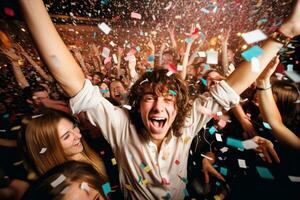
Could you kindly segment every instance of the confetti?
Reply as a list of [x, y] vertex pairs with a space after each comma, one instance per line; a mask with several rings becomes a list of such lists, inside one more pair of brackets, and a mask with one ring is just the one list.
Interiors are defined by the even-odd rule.
[[245, 149], [244, 148], [242, 141], [228, 137], [226, 143], [227, 145], [241, 149]]
[[257, 170], [260, 176], [261, 177], [267, 179], [274, 179], [273, 175], [271, 173], [268, 169], [264, 167], [256, 166], [256, 170]]
[[115, 64], [118, 64], [118, 60], [116, 54], [113, 54], [113, 60]]
[[54, 189], [56, 187], [63, 182], [66, 178], [62, 173], [57, 179], [50, 183], [50, 184]]
[[4, 13], [9, 16], [11, 17], [15, 16], [15, 13], [13, 9], [8, 7], [5, 7], [4, 9]]
[[114, 158], [111, 159], [112, 165], [116, 165], [117, 163], [116, 159]]
[[169, 94], [173, 96], [176, 96], [177, 95], [176, 91], [172, 90], [169, 90]]
[[225, 176], [227, 175], [228, 171], [228, 169], [224, 167], [221, 167], [220, 169], [220, 173]]
[[110, 49], [106, 47], [104, 47], [102, 51], [102, 54], [101, 55], [105, 58], [109, 57], [110, 51]]
[[206, 53], [204, 51], [200, 51], [196, 53], [198, 54], [197, 55], [200, 57], [206, 57]]
[[65, 187], [60, 193], [62, 194], [66, 194], [67, 192], [70, 188], [69, 186]]
[[180, 164], [180, 161], [179, 160], [175, 160], [175, 164], [178, 165]]
[[89, 186], [86, 182], [82, 182], [80, 185], [80, 189], [84, 190], [88, 192], [89, 190]]
[[21, 128], [20, 124], [19, 126], [15, 126], [10, 129], [11, 131], [15, 131], [21, 129]]
[[39, 153], [42, 154], [44, 154], [46, 152], [47, 148], [42, 148]]
[[255, 149], [259, 146], [251, 139], [247, 140], [246, 140], [242, 142], [243, 146], [246, 150], [253, 149]]
[[216, 133], [215, 136], [217, 141], [222, 142], [223, 141], [221, 135], [221, 134]]
[[252, 57], [254, 58], [251, 58], [251, 67], [252, 71], [257, 73], [260, 72], [260, 65], [259, 61], [256, 57]]
[[246, 41], [247, 44], [251, 44], [257, 42], [267, 39], [267, 36], [259, 29], [256, 30], [242, 34], [242, 38]]
[[291, 180], [289, 181], [296, 182], [300, 182], [300, 177], [298, 176], [289, 176], [287, 177]]
[[124, 108], [128, 110], [131, 110], [133, 108], [129, 105], [123, 105], [123, 109]]
[[222, 119], [218, 122], [218, 125], [222, 128], [224, 128], [226, 125], [226, 121]]
[[111, 192], [111, 187], [109, 182], [106, 183], [102, 185], [102, 189], [104, 193], [105, 196], [109, 195], [107, 194]]
[[218, 130], [213, 126], [209, 129], [209, 133], [212, 135]]
[[266, 122], [263, 122], [263, 126], [267, 129], [271, 130], [272, 129], [270, 125]]
[[218, 52], [216, 51], [206, 51], [207, 58], [206, 63], [209, 64], [218, 64]]
[[43, 114], [38, 114], [40, 115], [33, 115], [32, 118], [33, 119], [43, 116]]
[[247, 168], [245, 160], [242, 159], [238, 159], [238, 164], [240, 168]]
[[213, 161], [214, 160], [210, 157], [203, 154], [201, 154], [201, 156], [208, 159], [209, 160]]
[[111, 29], [108, 25], [103, 22], [100, 24], [98, 24], [98, 28], [102, 31], [107, 35], [110, 33]]
[[189, 196], [189, 194], [186, 188], [185, 190], [184, 188], [183, 192], [185, 196], [185, 197]]
[[254, 57], [256, 57], [262, 54], [263, 52], [263, 51], [260, 47], [256, 45], [257, 46], [254, 46], [247, 50], [242, 53], [242, 56], [248, 61], [252, 61], [250, 60]]
[[153, 56], [155, 55], [151, 55], [149, 56], [148, 57], [148, 62], [153, 62], [155, 57]]
[[142, 18], [141, 14], [135, 12], [131, 12], [131, 18], [137, 19], [141, 19]]
[[133, 191], [133, 189], [132, 185], [126, 184], [125, 183], [125, 188], [131, 191]]

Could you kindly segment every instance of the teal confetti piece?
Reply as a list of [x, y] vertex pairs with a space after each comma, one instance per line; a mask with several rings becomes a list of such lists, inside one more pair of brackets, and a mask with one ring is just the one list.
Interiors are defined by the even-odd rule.
[[104, 5], [108, 4], [109, 0], [101, 0], [101, 4]]
[[245, 51], [241, 54], [247, 61], [251, 61], [252, 58], [257, 57], [263, 53], [263, 50], [257, 45], [254, 46], [249, 49]]
[[140, 167], [143, 169], [146, 167], [143, 162], [142, 164], [141, 162]]
[[220, 173], [225, 176], [227, 175], [228, 169], [223, 167], [220, 168]]
[[215, 186], [220, 186], [220, 182], [218, 181], [217, 180], [215, 184], [217, 185]]
[[261, 167], [257, 166], [256, 169], [261, 177], [267, 179], [274, 179], [274, 177], [268, 169], [264, 167]]
[[171, 96], [176, 96], [178, 94], [173, 90], [169, 90], [169, 94], [173, 95]]
[[95, 40], [97, 33], [96, 32], [93, 32], [93, 37]]
[[153, 62], [155, 57], [153, 56], [155, 55], [150, 55], [149, 57], [148, 55], [148, 60], [149, 62]]
[[271, 127], [267, 122], [263, 122], [263, 126], [266, 128], [271, 130], [272, 128]]
[[227, 145], [242, 149], [244, 149], [244, 147], [242, 141], [228, 137], [226, 143]]
[[212, 135], [218, 130], [213, 126], [209, 129], [209, 133]]
[[200, 78], [201, 82], [206, 86], [207, 86], [207, 80], [206, 80], [202, 78]]
[[142, 181], [142, 176], [137, 177], [139, 178], [138, 181], [138, 183], [141, 183]]
[[186, 185], [188, 182], [187, 178], [183, 177], [182, 177], [178, 175], [178, 176]]
[[204, 67], [205, 70], [209, 70], [210, 68], [211, 67], [207, 64], [205, 64]]
[[153, 69], [152, 68], [148, 68], [147, 70], [146, 68], [146, 72], [151, 73], [153, 72]]
[[183, 192], [186, 198], [187, 196], [188, 198], [189, 194], [188, 191], [186, 190], [188, 189], [184, 189]]
[[138, 46], [137, 45], [136, 49], [139, 53], [141, 50], [142, 49]]
[[169, 192], [164, 196], [161, 197], [165, 200], [170, 200], [171, 198], [171, 196]]
[[102, 189], [105, 195], [105, 196], [109, 195], [107, 194], [111, 192], [111, 188], [109, 182], [106, 183], [102, 185]]
[[101, 89], [101, 91], [100, 89], [101, 93], [108, 93], [109, 91], [109, 89]]
[[192, 43], [193, 41], [193, 39], [191, 38], [185, 38], [185, 42], [188, 44]]

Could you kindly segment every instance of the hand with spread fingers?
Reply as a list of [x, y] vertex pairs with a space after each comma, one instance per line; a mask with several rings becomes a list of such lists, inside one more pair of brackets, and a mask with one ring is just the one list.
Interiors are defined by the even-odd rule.
[[204, 177], [205, 183], [209, 183], [210, 177], [210, 175], [215, 176], [216, 178], [225, 182], [225, 181], [224, 177], [211, 165], [215, 162], [215, 156], [213, 152], [209, 152], [205, 154], [206, 156], [211, 158], [211, 160], [205, 157], [203, 158], [202, 163], [202, 171], [204, 175]]

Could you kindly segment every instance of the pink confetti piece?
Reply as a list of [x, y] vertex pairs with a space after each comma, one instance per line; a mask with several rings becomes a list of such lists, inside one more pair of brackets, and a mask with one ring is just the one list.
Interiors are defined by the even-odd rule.
[[141, 14], [135, 12], [131, 12], [131, 18], [137, 19], [141, 19], [142, 18]]

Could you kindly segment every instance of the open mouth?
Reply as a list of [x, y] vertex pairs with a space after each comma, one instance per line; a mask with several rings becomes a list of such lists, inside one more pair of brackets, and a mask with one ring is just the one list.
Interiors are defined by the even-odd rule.
[[150, 118], [150, 120], [155, 128], [161, 128], [165, 125], [166, 121], [166, 118], [160, 117], [152, 117], [154, 118]]
[[80, 140], [73, 145], [75, 146], [80, 146], [81, 145], [81, 141]]

